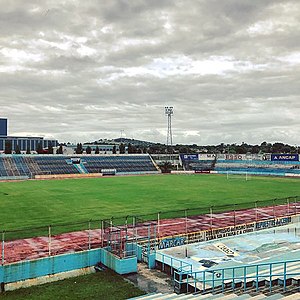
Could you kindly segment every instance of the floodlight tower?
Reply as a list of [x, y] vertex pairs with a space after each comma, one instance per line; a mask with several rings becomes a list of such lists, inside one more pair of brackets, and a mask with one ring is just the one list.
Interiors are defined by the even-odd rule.
[[166, 106], [165, 109], [165, 114], [168, 118], [168, 123], [167, 140], [167, 150], [169, 145], [171, 147], [171, 151], [170, 152], [172, 153], [173, 138], [172, 137], [172, 120], [173, 110], [173, 106]]

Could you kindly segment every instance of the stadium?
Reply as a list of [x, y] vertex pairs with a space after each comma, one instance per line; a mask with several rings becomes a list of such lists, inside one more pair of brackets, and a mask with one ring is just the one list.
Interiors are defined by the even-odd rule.
[[300, 88], [300, 0], [261, 1], [257, 0], [199, 0], [158, 1], [136, 0], [87, 1], [74, 0], [0, 1], [0, 300], [99, 299], [109, 300], [228, 299], [300, 299], [300, 145], [299, 140]]
[[[254, 299], [298, 296], [300, 271], [299, 262], [300, 241], [299, 230], [300, 197], [299, 192], [300, 162], [298, 153], [231, 154], [227, 153], [173, 153], [171, 119], [174, 107], [165, 107], [168, 123], [167, 149], [171, 149], [170, 153], [155, 154], [141, 153], [131, 154], [121, 153], [119, 145], [117, 153], [90, 153], [78, 154], [72, 151], [67, 154], [37, 154], [38, 148], [42, 147], [41, 153], [49, 153], [48, 148], [58, 146], [58, 141], [39, 138], [10, 137], [7, 133], [7, 120], [2, 118], [0, 124], [2, 155], [0, 155], [1, 221], [0, 285], [2, 294], [27, 291], [26, 287], [41, 286], [62, 280], [81, 280], [87, 276], [100, 273], [102, 277], [98, 285], [105, 290], [101, 297], [109, 299], [109, 277], [120, 281], [113, 293], [121, 289], [123, 294], [115, 298], [150, 299], [182, 299], [227, 298]], [[149, 276], [145, 276], [150, 270], [157, 272]], [[157, 285], [161, 276], [165, 276], [163, 282]], [[166, 171], [164, 164], [169, 165], [170, 169]], [[114, 149], [111, 144], [104, 149]], [[139, 281], [148, 285], [145, 289]]]
[[[242, 299], [265, 297], [297, 297], [299, 288], [299, 218], [300, 206], [299, 189], [300, 163], [298, 154], [233, 155], [229, 154], [194, 154], [182, 153], [177, 156], [181, 169], [163, 175], [157, 163], [150, 154], [63, 155], [11, 154], [0, 155], [1, 217], [1, 234], [0, 273], [1, 291], [5, 294], [12, 290], [22, 291], [22, 287], [37, 285], [94, 272], [101, 273], [103, 277], [136, 274], [143, 268], [166, 274], [170, 282], [170, 291], [165, 293], [157, 289], [152, 293], [141, 296], [145, 292], [131, 291], [119, 297], [126, 298], [137, 296], [141, 299], [191, 299], [236, 297]], [[119, 289], [126, 291], [131, 289], [120, 284]], [[113, 270], [115, 275], [108, 273], [108, 269]]]

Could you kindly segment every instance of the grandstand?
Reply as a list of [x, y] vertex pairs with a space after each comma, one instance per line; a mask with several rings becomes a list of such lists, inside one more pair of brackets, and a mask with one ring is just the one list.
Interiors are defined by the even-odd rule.
[[218, 160], [214, 169], [216, 171], [219, 173], [225, 173], [228, 171], [236, 173], [250, 173], [256, 175], [272, 175], [285, 176], [285, 174], [296, 174], [300, 175], [300, 162], [294, 162], [284, 161], [279, 163], [277, 162], [271, 161], [247, 160], [249, 161], [231, 160]]
[[[157, 173], [159, 170], [153, 159], [149, 154], [97, 155], [76, 155], [72, 156], [60, 155], [10, 155], [0, 155], [0, 179], [25, 178], [33, 178], [37, 175], [61, 175], [105, 173], [105, 170], [114, 170], [113, 174], [134, 174]], [[300, 163], [298, 155], [283, 154], [279, 155], [228, 155], [220, 154], [216, 155], [212, 154], [180, 154], [179, 159], [180, 163], [185, 171], [192, 171], [201, 173], [240, 174], [266, 175], [283, 176], [300, 176]]]
[[189, 171], [191, 170], [197, 172], [211, 172], [225, 174], [229, 172], [235, 174], [244, 174], [263, 175], [286, 176], [300, 176], [300, 166], [299, 155], [297, 154], [261, 155], [228, 155], [220, 154], [216, 155], [212, 154], [182, 154], [180, 157], [184, 170]]
[[32, 178], [36, 175], [63, 174], [79, 174], [102, 173], [102, 170], [113, 169], [120, 174], [127, 174], [138, 173], [142, 174], [147, 173], [156, 173], [159, 171], [149, 155], [140, 154], [138, 155], [116, 155], [74, 156], [74, 157], [58, 155], [6, 155], [0, 156], [0, 178], [4, 179], [17, 178]]
[[126, 155], [122, 156], [95, 156], [85, 157], [82, 159], [85, 167], [89, 173], [95, 173], [99, 172], [103, 169], [116, 169], [118, 173], [127, 173], [156, 172], [157, 170], [152, 161], [149, 155]]

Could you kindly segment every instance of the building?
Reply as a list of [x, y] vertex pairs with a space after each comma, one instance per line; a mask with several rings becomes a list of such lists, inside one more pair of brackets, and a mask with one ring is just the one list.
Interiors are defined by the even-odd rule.
[[23, 152], [28, 151], [36, 151], [40, 144], [43, 149], [50, 147], [48, 146], [56, 147], [58, 146], [58, 142], [57, 140], [49, 139], [45, 139], [42, 137], [29, 137], [9, 136], [8, 133], [8, 125], [7, 119], [3, 118], [0, 118], [0, 152], [4, 152], [6, 148], [7, 149], [11, 149], [12, 152], [16, 151], [17, 147], [19, 150]]
[[7, 136], [7, 119], [0, 118], [0, 137]]
[[[119, 146], [118, 144], [112, 145], [114, 144], [94, 144], [86, 143], [82, 145], [83, 154], [87, 153], [86, 152], [86, 148], [89, 147], [91, 148], [92, 154], [94, 154], [96, 150], [97, 146], [99, 150], [99, 154], [113, 154], [114, 151], [113, 150], [115, 146], [116, 153], [119, 154]], [[76, 153], [77, 144], [68, 144], [62, 148], [64, 149], [63, 151], [65, 155], [71, 155]], [[125, 149], [125, 153], [128, 153], [128, 150], [126, 146]]]

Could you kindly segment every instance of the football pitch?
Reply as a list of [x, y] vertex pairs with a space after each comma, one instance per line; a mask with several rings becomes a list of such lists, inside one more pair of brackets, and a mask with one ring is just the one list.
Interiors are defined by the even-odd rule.
[[[247, 182], [243, 176], [235, 179], [229, 179], [221, 175], [153, 175], [149, 176], [133, 176], [56, 180], [33, 180], [14, 182], [0, 182], [0, 230], [12, 230], [51, 225], [102, 219], [130, 215], [137, 215], [175, 210], [223, 205], [238, 204], [242, 207], [245, 203], [300, 195], [300, 180], [294, 178], [252, 177]], [[68, 226], [61, 231], [70, 231], [77, 228]]]

